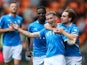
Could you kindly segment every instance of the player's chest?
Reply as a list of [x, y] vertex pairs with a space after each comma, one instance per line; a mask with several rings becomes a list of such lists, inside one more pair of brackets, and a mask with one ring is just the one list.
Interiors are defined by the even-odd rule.
[[61, 37], [61, 35], [60, 34], [56, 34], [52, 31], [47, 31], [45, 35], [47, 37], [53, 37], [53, 38], [57, 37]]
[[7, 25], [13, 23], [21, 25], [19, 24], [21, 24], [21, 20], [20, 20], [16, 18], [13, 19], [9, 18], [11, 19], [7, 18], [5, 21], [6, 26]]

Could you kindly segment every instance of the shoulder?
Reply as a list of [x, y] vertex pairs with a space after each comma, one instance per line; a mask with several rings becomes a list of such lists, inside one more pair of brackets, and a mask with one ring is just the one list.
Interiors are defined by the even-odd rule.
[[57, 26], [57, 27], [61, 27], [62, 25], [62, 23], [58, 23]]
[[5, 18], [10, 16], [8, 15], [5, 15], [1, 16], [1, 18]]
[[72, 28], [76, 28], [79, 29], [77, 25], [76, 24], [72, 24]]
[[47, 30], [44, 28], [39, 32], [42, 33], [46, 33]]
[[37, 24], [38, 21], [36, 21], [38, 20], [34, 21], [28, 26], [33, 26]]
[[76, 24], [72, 24], [71, 29], [72, 27], [72, 30], [76, 32], [80, 32], [80, 31], [77, 25]]
[[23, 17], [22, 17], [18, 15], [17, 14], [17, 18], [21, 20], [23, 20]]
[[0, 21], [2, 21], [3, 19], [3, 21], [7, 19], [8, 17], [9, 19], [9, 15], [3, 15], [2, 17], [1, 15]]

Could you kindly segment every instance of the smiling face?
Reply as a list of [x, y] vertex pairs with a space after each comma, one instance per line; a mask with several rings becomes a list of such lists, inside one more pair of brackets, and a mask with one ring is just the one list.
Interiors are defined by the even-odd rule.
[[56, 23], [57, 17], [52, 14], [50, 14], [46, 16], [46, 19], [49, 24], [53, 27], [57, 24]]
[[70, 14], [67, 12], [63, 12], [61, 18], [61, 22], [64, 23], [68, 23], [70, 18], [69, 17], [68, 15]]
[[18, 7], [16, 3], [11, 3], [10, 6], [10, 11], [12, 14], [16, 14], [17, 12]]

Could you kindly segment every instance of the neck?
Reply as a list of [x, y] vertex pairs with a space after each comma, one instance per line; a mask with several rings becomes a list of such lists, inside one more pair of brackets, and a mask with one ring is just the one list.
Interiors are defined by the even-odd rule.
[[11, 16], [15, 17], [16, 15], [17, 14], [10, 13]]
[[65, 22], [65, 26], [68, 26], [72, 23], [70, 22], [66, 23]]
[[57, 27], [57, 23], [53, 23], [55, 24], [51, 27], [56, 28]]
[[45, 22], [45, 20], [39, 20], [38, 18], [38, 20], [40, 24], [44, 24]]

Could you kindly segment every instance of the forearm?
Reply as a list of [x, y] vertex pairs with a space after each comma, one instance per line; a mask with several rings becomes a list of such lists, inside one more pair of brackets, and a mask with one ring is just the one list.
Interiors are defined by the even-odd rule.
[[48, 23], [44, 25], [45, 28], [49, 30], [53, 30], [54, 28]]
[[64, 31], [63, 30], [63, 34], [69, 39], [67, 39], [67, 43], [71, 45], [74, 44], [75, 44], [76, 40], [77, 40], [77, 36], [73, 34], [70, 34]]
[[69, 39], [68, 38], [67, 43], [70, 45], [72, 45], [76, 43], [76, 39], [71, 40]]
[[32, 33], [31, 33], [27, 31], [21, 30], [23, 29], [18, 28], [18, 31], [28, 37], [40, 37], [39, 33], [38, 32]]
[[9, 31], [9, 29], [7, 28], [5, 29], [0, 29], [0, 33], [4, 33]]
[[72, 40], [76, 38], [77, 38], [77, 36], [73, 34], [70, 34], [65, 31], [64, 30], [62, 34], [66, 36], [68, 39]]
[[27, 50], [30, 51], [32, 50], [33, 43], [33, 39], [31, 38], [27, 38]]
[[30, 41], [31, 41], [30, 38], [27, 38], [26, 50], [26, 54], [29, 58], [30, 57], [32, 56], [32, 52], [30, 51], [32, 51], [31, 47], [32, 48]]

